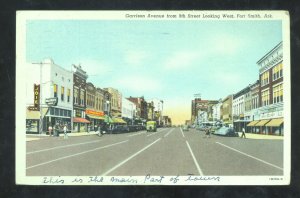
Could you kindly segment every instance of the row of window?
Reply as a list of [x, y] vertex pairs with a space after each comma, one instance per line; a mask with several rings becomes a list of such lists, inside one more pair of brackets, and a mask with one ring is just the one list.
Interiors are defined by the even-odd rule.
[[[276, 103], [283, 102], [283, 84], [279, 84], [281, 85], [277, 85], [273, 87], [273, 103]], [[268, 88], [267, 90], [263, 91], [261, 95], [262, 95], [262, 106], [265, 106], [270, 104], [270, 92]]]
[[50, 107], [50, 115], [61, 116], [67, 117], [71, 117], [71, 110], [60, 109], [52, 107]]
[[85, 105], [84, 99], [85, 93], [85, 91], [83, 90], [80, 91], [80, 97], [79, 94], [79, 90], [78, 88], [74, 88], [74, 98], [73, 96], [74, 104], [75, 104], [83, 106]]
[[[274, 81], [282, 77], [283, 75], [283, 64], [281, 63], [277, 65], [272, 68], [272, 75], [273, 73], [272, 80]], [[269, 70], [265, 72], [261, 75], [261, 86], [264, 86], [268, 84], [269, 82]]]
[[[62, 85], [61, 88], [61, 92], [60, 97], [61, 95], [61, 101], [64, 101], [65, 99], [65, 89]], [[53, 85], [54, 97], [58, 97], [58, 85], [56, 84]], [[67, 101], [69, 104], [71, 95], [71, 90], [69, 89], [67, 89]]]

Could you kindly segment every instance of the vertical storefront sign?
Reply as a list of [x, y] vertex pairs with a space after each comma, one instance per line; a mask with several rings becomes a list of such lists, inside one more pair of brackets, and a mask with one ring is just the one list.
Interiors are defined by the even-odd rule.
[[40, 104], [40, 85], [38, 85], [34, 84], [34, 107], [38, 110], [39, 110]]

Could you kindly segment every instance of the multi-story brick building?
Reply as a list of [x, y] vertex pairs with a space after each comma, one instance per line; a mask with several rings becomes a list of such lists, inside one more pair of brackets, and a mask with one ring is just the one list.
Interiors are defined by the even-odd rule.
[[277, 45], [258, 61], [257, 64], [259, 67], [259, 76], [260, 80], [259, 95], [259, 104], [260, 102], [259, 115], [260, 115], [259, 122], [255, 126], [259, 127], [260, 133], [269, 134], [274, 134], [283, 135], [284, 131], [283, 121], [283, 53], [282, 42]]
[[86, 107], [86, 81], [88, 77], [88, 76], [84, 70], [82, 69], [80, 65], [79, 66], [73, 65], [73, 67], [75, 70], [73, 73], [73, 124], [73, 130], [74, 132], [78, 132], [87, 131], [90, 121], [86, 120], [86, 111], [85, 113]]

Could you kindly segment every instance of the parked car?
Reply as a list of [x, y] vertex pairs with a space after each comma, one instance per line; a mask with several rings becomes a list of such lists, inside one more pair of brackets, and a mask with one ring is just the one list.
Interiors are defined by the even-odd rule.
[[117, 125], [113, 126], [110, 130], [107, 131], [110, 133], [123, 133], [130, 132], [129, 127], [126, 125]]
[[217, 130], [212, 134], [222, 136], [235, 137], [239, 137], [238, 133], [236, 132], [235, 132], [234, 128], [228, 127], [224, 127], [226, 126], [222, 127]]

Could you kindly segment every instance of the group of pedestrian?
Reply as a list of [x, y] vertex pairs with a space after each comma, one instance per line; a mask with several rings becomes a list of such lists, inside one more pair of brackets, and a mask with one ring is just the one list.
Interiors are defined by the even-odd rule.
[[64, 139], [68, 139], [67, 128], [67, 124], [61, 125], [60, 126], [57, 122], [53, 128], [52, 125], [49, 125], [48, 129], [49, 133], [49, 136], [57, 136], [58, 138], [59, 134], [59, 131], [62, 129], [64, 133]]

